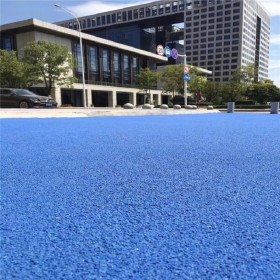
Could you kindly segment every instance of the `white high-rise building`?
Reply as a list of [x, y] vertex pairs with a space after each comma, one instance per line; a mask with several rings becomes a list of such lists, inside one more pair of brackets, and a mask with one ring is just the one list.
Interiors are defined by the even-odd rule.
[[185, 20], [185, 39], [186, 53], [189, 61], [193, 64], [207, 69], [213, 71], [213, 81], [221, 82], [229, 80], [232, 74], [238, 67], [253, 64], [257, 67], [258, 71], [255, 76], [255, 81], [260, 81], [268, 78], [269, 45], [270, 33], [270, 17], [267, 11], [255, 0], [187, 0], [187, 6]]

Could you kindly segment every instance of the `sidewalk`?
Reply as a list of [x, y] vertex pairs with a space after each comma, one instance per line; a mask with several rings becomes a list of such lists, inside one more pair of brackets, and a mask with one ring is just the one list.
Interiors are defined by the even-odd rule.
[[167, 109], [161, 109], [155, 108], [151, 109], [133, 108], [135, 109], [112, 108], [53, 108], [47, 109], [43, 108], [21, 109], [15, 109], [11, 108], [5, 109], [1, 108], [0, 113], [0, 118], [67, 118], [90, 117], [118, 116], [136, 116], [159, 115], [178, 115], [195, 114], [216, 113], [220, 113], [220, 110], [195, 109], [175, 109], [171, 108]]

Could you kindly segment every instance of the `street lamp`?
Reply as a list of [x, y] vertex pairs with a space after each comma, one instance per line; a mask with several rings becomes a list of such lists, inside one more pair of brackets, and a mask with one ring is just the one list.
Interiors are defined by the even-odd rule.
[[[185, 101], [184, 104], [186, 109], [187, 103], [187, 82], [184, 77], [184, 94]], [[185, 53], [184, 55], [178, 54], [179, 57], [184, 57], [184, 72], [187, 67], [187, 62], [186, 64], [187, 57]], [[185, 47], [185, 42], [184, 45]]]
[[86, 107], [86, 100], [85, 83], [84, 67], [83, 50], [82, 41], [81, 32], [81, 28], [80, 23], [77, 17], [70, 11], [62, 6], [58, 4], [54, 4], [54, 6], [63, 10], [71, 15], [76, 19], [78, 26], [79, 33], [80, 47], [81, 58], [82, 70], [82, 77], [83, 91], [84, 107]]

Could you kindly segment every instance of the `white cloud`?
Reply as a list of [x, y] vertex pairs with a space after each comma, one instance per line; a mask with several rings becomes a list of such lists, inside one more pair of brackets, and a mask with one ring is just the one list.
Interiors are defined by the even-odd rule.
[[280, 71], [280, 59], [276, 60], [278, 59], [271, 59], [269, 63], [269, 70], [275, 69], [279, 69]]
[[280, 45], [280, 34], [272, 34], [270, 40], [270, 44], [273, 45]]
[[257, 0], [261, 3], [262, 3], [265, 8], [270, 14], [272, 16], [280, 16], [280, 5], [279, 0]]
[[[86, 2], [79, 5], [72, 6], [68, 6], [67, 8], [78, 16], [78, 17], [101, 13], [124, 8], [141, 4], [145, 4], [150, 2], [152, 1], [147, 0], [131, 1], [131, 3], [124, 1], [114, 1], [112, 0], [111, 2], [93, 1]], [[280, 5], [279, 0], [257, 0], [261, 3], [262, 3], [265, 8], [270, 14], [272, 16], [280, 16]]]
[[92, 1], [88, 2], [78, 5], [74, 6], [68, 6], [67, 8], [77, 16], [79, 17], [97, 14], [100, 13], [120, 9], [145, 3], [148, 3], [148, 0], [146, 1], [140, 1], [129, 3], [119, 3], [115, 1], [110, 3], [102, 2], [98, 1], [90, 2]]
[[[145, 1], [146, 0], [141, 1], [141, 0], [135, 2], [131, 1], [131, 3], [125, 3], [125, 1], [120, 1], [120, 2], [111, 0], [113, 1], [109, 2], [95, 1], [90, 1], [79, 5], [73, 6], [68, 6], [67, 8], [78, 16], [80, 17], [82, 16], [86, 16], [92, 14], [96, 14], [123, 8], [140, 4], [144, 4], [152, 1], [147, 0]], [[279, 0], [258, 0], [268, 11], [271, 15], [272, 16], [280, 16], [280, 5]]]

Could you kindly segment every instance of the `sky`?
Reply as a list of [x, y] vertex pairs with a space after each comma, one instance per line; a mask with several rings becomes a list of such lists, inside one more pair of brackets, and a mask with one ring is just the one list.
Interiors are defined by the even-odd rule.
[[[68, 9], [78, 17], [99, 13], [144, 3], [153, 2], [152, 0], [141, 0], [137, 1], [131, 0], [112, 0], [80, 1], [48, 0], [44, 1], [38, 0], [19, 0], [15, 1], [11, 0], [0, 0], [0, 25], [4, 24], [33, 18], [52, 23], [65, 20], [72, 17], [63, 10], [53, 7], [57, 3]], [[270, 50], [269, 73], [269, 79], [273, 80], [276, 85], [280, 88], [280, 0], [258, 0], [264, 6], [271, 16], [271, 31]]]

